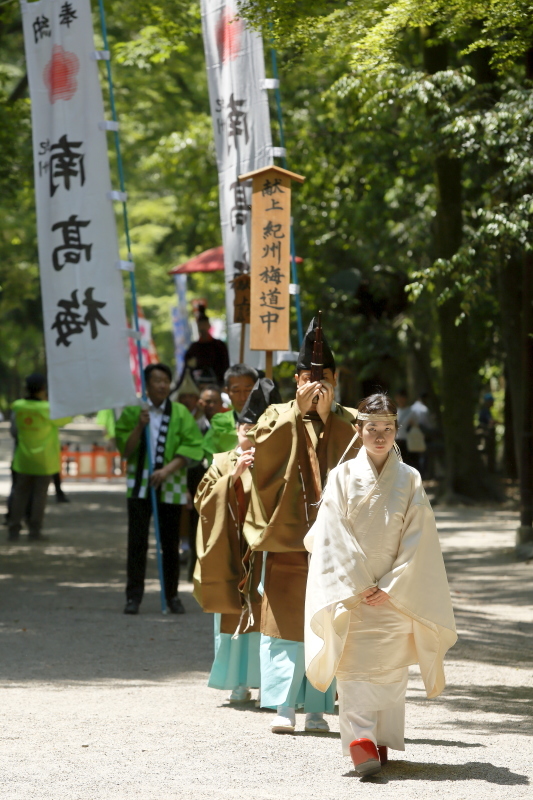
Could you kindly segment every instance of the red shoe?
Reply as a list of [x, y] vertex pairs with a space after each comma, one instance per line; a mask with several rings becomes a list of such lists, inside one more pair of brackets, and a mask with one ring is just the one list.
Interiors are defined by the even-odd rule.
[[378, 751], [381, 764], [384, 765], [388, 763], [388, 750], [387, 746], [378, 746]]
[[375, 775], [381, 771], [381, 766], [380, 755], [377, 748], [373, 742], [366, 738], [361, 738], [353, 741], [350, 745], [350, 753], [355, 769], [360, 775], [365, 776]]

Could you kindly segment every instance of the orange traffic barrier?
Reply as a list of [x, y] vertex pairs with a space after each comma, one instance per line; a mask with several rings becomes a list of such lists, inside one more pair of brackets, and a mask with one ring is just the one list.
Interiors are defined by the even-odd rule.
[[118, 451], [111, 452], [96, 446], [90, 451], [84, 451], [72, 450], [66, 447], [61, 449], [61, 476], [63, 480], [78, 480], [111, 479], [122, 478], [125, 474], [126, 463]]

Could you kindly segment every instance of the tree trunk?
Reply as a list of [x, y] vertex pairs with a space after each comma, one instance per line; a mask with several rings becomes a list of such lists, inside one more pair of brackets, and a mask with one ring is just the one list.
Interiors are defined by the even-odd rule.
[[504, 441], [503, 464], [505, 477], [511, 480], [515, 480], [518, 476], [518, 472], [515, 442], [515, 421], [512, 404], [512, 397], [507, 368], [505, 374], [504, 420]]
[[[522, 402], [522, 424], [521, 451], [519, 463], [520, 475], [520, 525], [516, 535], [517, 552], [519, 556], [531, 557], [533, 553], [533, 304], [533, 254], [529, 251], [524, 253], [522, 280]], [[525, 73], [528, 80], [533, 80], [533, 46], [526, 53]]]
[[523, 255], [518, 253], [512, 253], [509, 258], [501, 267], [499, 273], [499, 299], [501, 318], [501, 326], [505, 355], [505, 373], [507, 390], [506, 395], [510, 393], [510, 408], [505, 412], [513, 415], [513, 434], [515, 457], [515, 462], [519, 470], [523, 426], [522, 377], [522, 334], [521, 315], [520, 311], [522, 307], [522, 287]]
[[522, 410], [523, 408], [520, 468], [520, 526], [517, 538], [517, 544], [533, 543], [533, 366], [533, 311], [532, 304], [533, 282], [533, 255], [530, 251], [524, 254], [522, 294]]
[[[454, 288], [454, 295], [438, 307], [438, 318], [441, 341], [442, 376], [442, 416], [446, 458], [444, 495], [448, 500], [458, 496], [480, 499], [489, 497], [494, 498], [494, 487], [487, 474], [477, 449], [474, 426], [474, 420], [477, 400], [474, 383], [477, 365], [473, 363], [468, 317], [456, 325], [461, 312], [461, 297]], [[437, 193], [437, 205], [434, 223], [434, 258], [450, 259], [458, 250], [462, 240], [462, 191], [461, 162], [442, 151], [435, 159], [434, 168]], [[424, 61], [427, 70], [431, 75], [448, 68], [447, 45], [441, 44], [430, 47], [424, 46]], [[450, 277], [442, 274], [436, 284], [439, 294], [450, 286]], [[423, 42], [430, 36], [428, 31], [423, 37]]]

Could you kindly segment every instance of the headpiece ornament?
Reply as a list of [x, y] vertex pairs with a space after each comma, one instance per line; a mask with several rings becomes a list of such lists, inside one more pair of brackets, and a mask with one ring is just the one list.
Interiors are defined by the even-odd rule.
[[[313, 348], [316, 337], [316, 330], [318, 323], [318, 318], [314, 317], [310, 323], [303, 340], [296, 367], [297, 372], [305, 370], [311, 370], [313, 361]], [[334, 356], [324, 334], [322, 334], [322, 346], [323, 366], [324, 370], [328, 368], [335, 372], [336, 368]]]
[[376, 421], [393, 421], [397, 420], [397, 414], [392, 414], [372, 413], [358, 412], [357, 417], [357, 421], [365, 421], [369, 420]]
[[280, 403], [282, 400], [280, 393], [272, 380], [268, 378], [259, 378], [256, 382], [243, 408], [238, 416], [238, 420], [240, 424], [255, 424], [259, 418], [269, 406], [274, 403]]

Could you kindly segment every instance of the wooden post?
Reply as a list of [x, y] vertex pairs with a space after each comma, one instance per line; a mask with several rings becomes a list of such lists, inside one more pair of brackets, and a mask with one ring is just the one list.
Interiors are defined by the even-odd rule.
[[265, 376], [271, 380], [273, 376], [273, 351], [267, 350], [265, 354], [266, 358], [265, 367]]
[[244, 363], [245, 342], [246, 328], [246, 322], [241, 322], [240, 344], [239, 359], [239, 363]]
[[241, 323], [239, 363], [244, 363], [246, 324], [250, 324], [250, 275], [247, 273], [242, 273], [233, 279], [233, 287], [235, 291], [234, 300], [234, 323]]
[[276, 166], [269, 166], [239, 176], [239, 181], [252, 180], [252, 222], [250, 272], [251, 279], [250, 296], [250, 350], [266, 350], [266, 376], [272, 378], [273, 350], [288, 350], [290, 346], [290, 259], [291, 180], [303, 183], [304, 177]]

